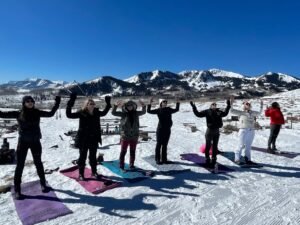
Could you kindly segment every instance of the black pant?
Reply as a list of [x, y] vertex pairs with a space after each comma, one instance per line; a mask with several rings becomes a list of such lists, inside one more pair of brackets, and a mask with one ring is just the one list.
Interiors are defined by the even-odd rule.
[[32, 154], [34, 163], [36, 167], [37, 171], [37, 173], [40, 179], [41, 185], [45, 185], [46, 182], [45, 177], [43, 164], [41, 160], [42, 149], [40, 141], [38, 140], [30, 142], [19, 139], [19, 140], [16, 153], [17, 157], [17, 163], [15, 171], [14, 179], [15, 191], [20, 191], [21, 179], [28, 150], [30, 147]]
[[270, 134], [268, 142], [268, 148], [271, 148], [271, 144], [272, 145], [272, 149], [275, 149], [276, 147], [276, 140], [281, 128], [281, 125], [277, 124], [272, 124], [270, 128]]
[[219, 129], [217, 128], [207, 128], [205, 135], [206, 142], [205, 155], [206, 158], [209, 158], [209, 151], [211, 147], [211, 144], [213, 144], [212, 153], [212, 157], [213, 161], [216, 161], [217, 157], [216, 158], [217, 153], [219, 137], [220, 137]]
[[91, 167], [92, 173], [96, 173], [97, 171], [97, 161], [96, 157], [98, 145], [98, 142], [95, 136], [90, 136], [86, 138], [85, 143], [82, 144], [79, 149], [79, 157], [78, 161], [79, 173], [82, 175], [84, 175], [85, 163], [87, 158], [87, 154], [89, 151], [89, 162]]
[[157, 142], [155, 150], [155, 160], [158, 162], [162, 161], [163, 162], [167, 162], [167, 147], [171, 133], [171, 128], [158, 128], [156, 134], [157, 138]]

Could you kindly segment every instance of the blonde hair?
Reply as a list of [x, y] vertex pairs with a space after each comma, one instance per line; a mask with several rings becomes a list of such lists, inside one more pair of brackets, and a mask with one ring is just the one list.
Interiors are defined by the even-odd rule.
[[95, 103], [93, 99], [91, 98], [87, 98], [84, 102], [83, 106], [82, 107], [82, 111], [88, 111], [87, 108], [88, 104], [91, 102]]

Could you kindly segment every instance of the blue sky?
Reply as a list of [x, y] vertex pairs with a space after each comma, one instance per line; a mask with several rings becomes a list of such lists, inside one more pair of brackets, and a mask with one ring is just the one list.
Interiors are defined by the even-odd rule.
[[39, 77], [54, 80], [76, 81], [80, 82], [105, 75], [110, 75], [123, 79], [140, 72], [149, 71], [158, 69], [176, 72], [187, 70], [218, 68], [236, 72], [250, 76], [257, 75], [270, 71], [281, 72], [300, 77], [300, 65], [299, 61], [300, 49], [300, 1], [294, 0], [191, 0], [118, 0], [97, 1], [93, 0], [0, 0], [0, 83], [32, 77]]

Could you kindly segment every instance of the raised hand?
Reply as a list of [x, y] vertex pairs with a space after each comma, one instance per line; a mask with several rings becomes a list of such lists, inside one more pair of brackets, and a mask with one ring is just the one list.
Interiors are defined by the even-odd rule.
[[110, 104], [111, 100], [111, 96], [105, 96], [105, 101], [107, 105], [110, 105], [111, 103]]
[[59, 105], [61, 101], [61, 97], [60, 96], [56, 96], [55, 99], [55, 104]]
[[140, 105], [143, 106], [145, 105], [143, 101], [141, 100], [139, 100]]
[[151, 105], [154, 101], [153, 97], [151, 97], [150, 100], [149, 104]]
[[67, 106], [72, 107], [74, 106], [76, 98], [77, 98], [77, 94], [75, 93], [71, 93], [70, 95], [70, 99], [67, 104]]
[[234, 101], [234, 96], [232, 96], [231, 95], [230, 100], [231, 105], [233, 105]]
[[193, 107], [195, 107], [195, 105], [193, 101], [190, 101], [190, 105]]
[[115, 106], [120, 107], [124, 106], [123, 105], [123, 101], [121, 100], [119, 100], [119, 102], [118, 100], [116, 104], [115, 102]]
[[231, 104], [231, 103], [230, 99], [227, 99], [226, 102], [227, 106], [230, 106]]

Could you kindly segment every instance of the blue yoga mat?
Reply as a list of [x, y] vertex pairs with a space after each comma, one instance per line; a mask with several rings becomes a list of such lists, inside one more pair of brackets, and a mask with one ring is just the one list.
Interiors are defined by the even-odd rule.
[[141, 169], [136, 167], [134, 170], [130, 170], [128, 164], [125, 164], [125, 172], [120, 169], [119, 166], [119, 160], [115, 160], [113, 161], [105, 161], [101, 163], [101, 164], [115, 174], [125, 179], [126, 181], [131, 182], [137, 182], [150, 177], [154, 175], [153, 171], [149, 171]]

